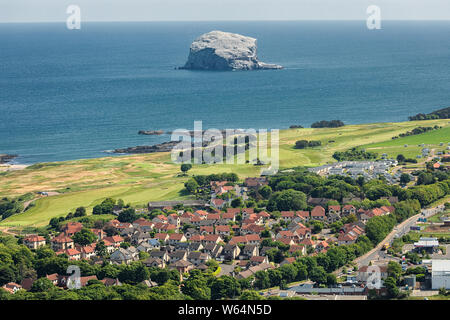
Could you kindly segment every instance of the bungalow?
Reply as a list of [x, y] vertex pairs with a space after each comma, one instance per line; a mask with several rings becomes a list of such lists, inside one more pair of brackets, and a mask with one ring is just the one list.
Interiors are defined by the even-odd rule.
[[311, 212], [311, 216], [310, 218], [314, 220], [324, 221], [326, 219], [325, 210], [322, 206], [316, 205]]
[[23, 243], [30, 249], [36, 249], [42, 246], [45, 246], [46, 242], [45, 238], [41, 236], [35, 235], [28, 235], [30, 236], [26, 236], [23, 240]]

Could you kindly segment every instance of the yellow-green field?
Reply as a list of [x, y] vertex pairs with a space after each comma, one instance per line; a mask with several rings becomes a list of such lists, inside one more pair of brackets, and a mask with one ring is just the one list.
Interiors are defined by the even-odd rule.
[[[40, 198], [35, 201], [35, 206], [23, 213], [14, 215], [0, 222], [2, 227], [45, 226], [52, 217], [62, 216], [80, 206], [86, 206], [89, 213], [93, 207], [107, 197], [121, 198], [126, 202], [135, 205], [144, 205], [147, 201], [181, 199], [189, 197], [182, 192], [184, 183], [189, 177], [179, 175], [179, 166], [171, 162], [169, 153], [148, 154], [110, 157], [92, 159], [40, 164], [16, 171], [0, 172], [0, 196], [18, 196], [28, 192], [49, 191], [57, 191], [59, 195]], [[404, 139], [414, 138], [409, 137], [392, 140], [390, 138], [419, 126], [430, 126], [439, 125], [447, 128], [420, 135], [420, 137], [427, 138], [425, 143], [436, 145], [447, 137], [449, 128], [448, 120], [432, 120], [428, 121], [351, 125], [339, 128], [306, 129], [292, 129], [280, 131], [280, 169], [298, 166], [315, 166], [334, 161], [332, 154], [336, 151], [343, 151], [356, 146], [366, 145], [380, 153], [392, 153], [389, 149], [393, 146], [378, 143], [395, 141], [397, 149], [404, 146]], [[250, 164], [232, 165], [195, 165], [188, 175], [207, 174], [225, 172], [235, 172], [241, 178], [259, 175], [261, 168]], [[296, 140], [321, 140], [322, 146], [308, 149], [298, 150], [293, 147]]]

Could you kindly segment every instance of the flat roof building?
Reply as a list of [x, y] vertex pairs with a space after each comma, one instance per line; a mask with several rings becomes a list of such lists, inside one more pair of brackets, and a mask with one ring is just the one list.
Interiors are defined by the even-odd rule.
[[448, 260], [432, 260], [432, 288], [433, 290], [437, 290], [441, 288], [445, 288], [446, 290], [450, 290], [450, 260], [446, 259]]

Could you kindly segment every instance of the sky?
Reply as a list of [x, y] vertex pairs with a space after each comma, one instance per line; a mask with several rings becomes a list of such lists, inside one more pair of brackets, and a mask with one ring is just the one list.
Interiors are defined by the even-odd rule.
[[382, 20], [450, 20], [450, 0], [0, 0], [0, 22], [54, 22], [65, 21], [68, 16], [66, 10], [69, 5], [78, 5], [81, 10], [81, 21], [204, 21], [227, 20], [367, 20], [366, 8], [371, 5], [376, 5], [380, 7]]

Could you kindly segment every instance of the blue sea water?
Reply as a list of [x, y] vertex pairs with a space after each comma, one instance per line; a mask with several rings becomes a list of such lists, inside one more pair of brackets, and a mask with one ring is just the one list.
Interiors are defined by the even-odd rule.
[[[31, 163], [106, 156], [104, 151], [122, 147], [153, 144], [168, 140], [169, 136], [138, 136], [137, 130], [173, 130], [177, 128], [193, 129], [194, 120], [203, 120], [203, 128], [286, 128], [293, 123], [309, 127], [312, 122], [324, 119], [339, 119], [349, 124], [377, 122], [405, 121], [409, 115], [430, 111], [450, 105], [450, 22], [383, 22], [382, 30], [367, 30], [364, 21], [339, 22], [157, 22], [135, 23], [83, 23], [81, 30], [68, 30], [64, 23], [18, 24], [0, 24], [0, 153], [19, 154], [18, 163]], [[212, 30], [222, 30], [257, 37], [259, 57], [264, 62], [282, 64], [286, 69], [277, 71], [230, 72], [210, 72], [174, 70], [185, 63], [191, 42], [199, 35]]]

